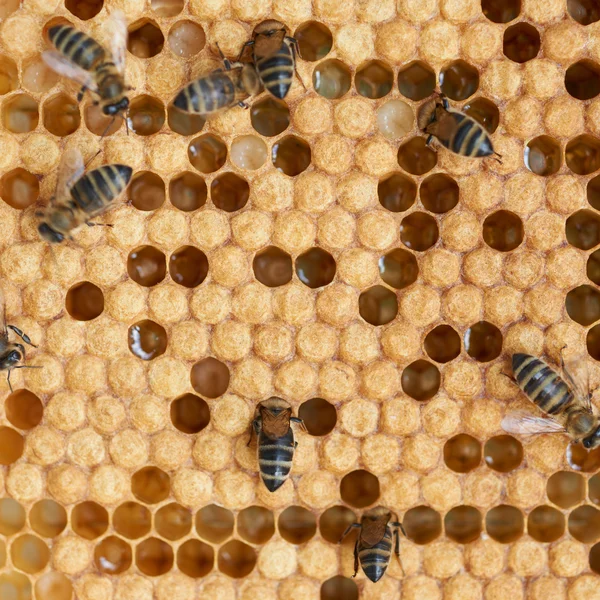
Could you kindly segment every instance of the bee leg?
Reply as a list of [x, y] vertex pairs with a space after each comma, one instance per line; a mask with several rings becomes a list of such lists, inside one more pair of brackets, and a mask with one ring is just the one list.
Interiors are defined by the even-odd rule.
[[298, 42], [296, 39], [286, 35], [286, 40], [290, 41], [290, 45], [292, 50], [294, 65], [294, 71], [296, 76], [301, 83], [305, 91], [307, 90], [306, 86], [303, 80], [300, 76], [297, 69], [296, 62], [296, 57], [300, 56]]
[[113, 224], [97, 223], [88, 221], [86, 224], [88, 227], [101, 226], [111, 227], [115, 226]]
[[393, 522], [389, 524], [394, 527], [395, 543], [395, 548], [394, 552], [399, 562], [403, 577], [405, 573], [403, 566], [400, 554], [400, 548], [399, 529], [406, 536], [404, 529], [401, 523], [397, 522]]
[[80, 103], [83, 99], [83, 97], [85, 93], [88, 89], [87, 86], [84, 85], [80, 90], [77, 95], [77, 102]]
[[19, 369], [40, 369], [44, 367], [42, 366], [18, 365], [20, 366], [15, 366], [8, 370], [7, 380], [9, 384], [9, 387], [11, 392], [13, 391], [12, 386], [10, 382], [10, 375], [12, 370]]
[[354, 549], [354, 574], [352, 575], [353, 579], [357, 575], [359, 566], [359, 556], [358, 551], [359, 539], [357, 538]]
[[297, 417], [290, 417], [290, 421], [295, 422], [293, 423], [298, 423], [303, 431], [308, 433], [308, 431], [305, 425], [303, 420]]
[[7, 384], [8, 382], [10, 392], [13, 393], [13, 390], [12, 385], [10, 381], [10, 377], [12, 369], [8, 369], [7, 374]]
[[433, 140], [434, 136], [431, 134], [429, 134], [426, 141], [426, 146], [430, 146], [430, 145]]
[[250, 435], [250, 437], [247, 444], [247, 447], [249, 447], [252, 441], [254, 433], [258, 436], [260, 429], [260, 424], [258, 419], [254, 419], [252, 423]]
[[245, 109], [249, 109], [249, 104], [243, 101], [239, 101], [241, 102], [238, 102], [238, 106], [239, 106]]
[[237, 62], [239, 62], [241, 59], [247, 47], [254, 45], [254, 40], [248, 40], [242, 47], [240, 53], [236, 61]]
[[28, 344], [33, 347], [37, 348], [37, 346], [33, 344], [32, 343], [28, 335], [27, 335], [21, 330], [15, 326], [11, 325], [7, 325], [7, 329], [8, 328], [12, 330], [18, 335]]
[[353, 523], [349, 525], [348, 526], [342, 535], [338, 543], [341, 543], [342, 541], [349, 533], [353, 528], [359, 528], [361, 527], [360, 523]]
[[503, 371], [501, 371], [500, 374], [506, 377], [513, 383], [518, 385], [517, 382], [517, 381], [512, 375], [508, 374]]

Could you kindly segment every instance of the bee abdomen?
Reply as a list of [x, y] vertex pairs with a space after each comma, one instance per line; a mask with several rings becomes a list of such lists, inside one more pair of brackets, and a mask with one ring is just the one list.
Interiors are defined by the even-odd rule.
[[91, 70], [94, 65], [105, 57], [105, 50], [94, 39], [68, 25], [58, 25], [49, 29], [48, 33], [50, 41], [59, 51], [75, 64], [86, 70]]
[[358, 552], [361, 565], [366, 576], [373, 582], [377, 582], [384, 574], [390, 562], [392, 542], [391, 535], [388, 538], [388, 530], [385, 536], [378, 544], [370, 548], [360, 547]]
[[278, 98], [283, 99], [286, 95], [291, 85], [293, 78], [294, 63], [292, 55], [288, 48], [285, 44], [277, 54], [261, 59], [257, 62], [257, 67], [262, 81], [266, 89], [271, 93]]
[[293, 433], [290, 429], [286, 435], [275, 440], [270, 439], [261, 434], [259, 441], [258, 454], [258, 459], [261, 476], [268, 490], [274, 492], [284, 483], [288, 476], [291, 469], [294, 450], [294, 444]]
[[79, 207], [84, 211], [88, 213], [94, 213], [101, 210], [121, 193], [127, 186], [132, 174], [132, 169], [126, 165], [116, 164], [112, 164], [103, 166], [91, 171], [79, 179], [71, 189], [71, 195]]
[[235, 86], [231, 78], [224, 73], [213, 73], [207, 76], [197, 79], [181, 90], [174, 100], [174, 105], [181, 110], [187, 112], [201, 114], [209, 114], [220, 109], [227, 107], [234, 103], [236, 96]]
[[447, 148], [460, 155], [470, 157], [482, 157], [490, 155], [493, 153], [491, 142], [486, 132], [480, 124], [473, 120], [462, 114], [453, 112], [452, 117], [455, 121], [457, 125], [456, 129], [452, 137], [448, 142]]

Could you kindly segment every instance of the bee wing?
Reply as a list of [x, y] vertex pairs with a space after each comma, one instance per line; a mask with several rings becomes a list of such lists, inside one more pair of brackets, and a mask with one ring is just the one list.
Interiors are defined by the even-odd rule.
[[0, 340], [8, 340], [8, 331], [6, 325], [6, 305], [3, 291], [0, 289]]
[[108, 27], [112, 33], [111, 48], [112, 57], [116, 67], [122, 74], [125, 69], [125, 60], [127, 45], [128, 33], [126, 17], [121, 10], [113, 10], [109, 17]]
[[56, 72], [73, 80], [91, 90], [97, 93], [97, 87], [91, 72], [85, 70], [78, 66], [58, 52], [54, 51], [46, 51], [42, 53], [42, 57], [46, 64]]
[[65, 198], [69, 196], [70, 189], [73, 185], [82, 175], [84, 171], [84, 165], [83, 158], [78, 148], [69, 148], [63, 153], [60, 164], [58, 174], [56, 193], [55, 197], [58, 199]]
[[573, 389], [577, 400], [583, 403], [584, 407], [588, 412], [592, 412], [591, 400], [589, 392], [589, 373], [587, 360], [584, 354], [578, 354], [565, 359], [562, 355], [561, 350], [561, 362], [562, 370], [566, 380]]
[[565, 428], [560, 423], [553, 419], [534, 415], [525, 411], [514, 411], [504, 417], [501, 424], [502, 428], [508, 433], [526, 435], [545, 433], [552, 433], [565, 432]]
[[372, 547], [381, 541], [385, 535], [386, 529], [388, 523], [386, 519], [378, 519], [375, 521], [366, 521], [362, 523], [362, 527], [360, 533], [361, 540], [368, 546]]

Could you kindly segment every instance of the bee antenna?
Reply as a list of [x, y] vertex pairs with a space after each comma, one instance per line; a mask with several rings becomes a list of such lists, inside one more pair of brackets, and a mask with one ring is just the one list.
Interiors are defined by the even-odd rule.
[[100, 140], [102, 140], [107, 134], [110, 128], [113, 124], [115, 122], [115, 118], [114, 116], [103, 132], [100, 137]]
[[128, 137], [129, 134], [129, 129], [128, 116], [127, 118], [124, 114], [120, 113], [121, 118], [124, 120], [126, 127], [126, 131]]
[[85, 169], [86, 171], [89, 165], [101, 152], [101, 150], [98, 150], [88, 161], [85, 165]]

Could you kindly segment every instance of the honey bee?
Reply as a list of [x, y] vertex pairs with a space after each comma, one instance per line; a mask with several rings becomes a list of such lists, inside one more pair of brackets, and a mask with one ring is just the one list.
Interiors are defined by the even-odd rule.
[[446, 148], [459, 155], [471, 158], [481, 158], [494, 155], [499, 162], [501, 157], [493, 148], [490, 136], [481, 124], [473, 118], [461, 112], [451, 109], [446, 97], [441, 94], [439, 101], [433, 101], [424, 106], [419, 117], [419, 124], [423, 132], [428, 134], [426, 144], [429, 146], [434, 137]]
[[[375, 583], [383, 576], [390, 562], [393, 537], [395, 533], [395, 543], [394, 552], [401, 566], [399, 531], [406, 537], [404, 528], [390, 510], [382, 506], [377, 506], [364, 513], [359, 523], [350, 524], [342, 535], [340, 543], [353, 528], [360, 528], [354, 549], [354, 571], [353, 578], [357, 575], [359, 563], [368, 579]], [[397, 520], [391, 521], [393, 515]]]
[[47, 241], [53, 243], [62, 242], [65, 237], [72, 239], [71, 233], [85, 223], [89, 226], [102, 225], [88, 220], [99, 215], [109, 208], [111, 204], [126, 188], [131, 178], [132, 169], [126, 165], [118, 164], [104, 165], [85, 174], [82, 157], [78, 149], [70, 149], [63, 154], [59, 170], [56, 194], [47, 210], [35, 213], [41, 220], [38, 229], [40, 236]]
[[274, 492], [283, 485], [291, 470], [294, 451], [297, 445], [290, 422], [298, 423], [305, 427], [302, 420], [292, 416], [292, 409], [289, 403], [279, 397], [272, 397], [257, 404], [250, 438], [249, 445], [255, 432], [258, 439], [258, 460], [261, 477], [265, 485], [270, 492]]
[[[515, 411], [507, 415], [502, 422], [503, 429], [509, 433], [520, 434], [553, 433], [558, 432], [567, 433], [575, 443], [582, 442], [585, 448], [592, 449], [600, 446], [600, 423], [592, 408], [591, 399], [592, 395], [589, 391], [586, 361], [581, 359], [569, 361], [569, 367], [565, 363], [561, 353], [561, 365], [565, 380], [542, 360], [527, 354], [519, 353], [512, 355], [512, 367], [516, 384], [538, 408], [548, 416], [537, 416], [524, 411]], [[575, 365], [584, 372], [576, 376]]]

